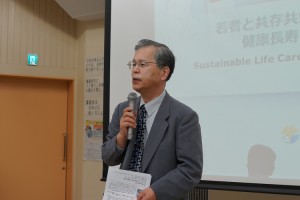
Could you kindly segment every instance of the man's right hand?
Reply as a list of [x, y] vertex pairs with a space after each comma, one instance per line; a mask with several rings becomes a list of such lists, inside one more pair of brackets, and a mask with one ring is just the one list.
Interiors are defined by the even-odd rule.
[[123, 110], [123, 115], [120, 120], [120, 131], [117, 136], [117, 144], [120, 148], [124, 149], [126, 147], [127, 141], [128, 128], [136, 128], [136, 117], [131, 108], [129, 107], [128, 107]]

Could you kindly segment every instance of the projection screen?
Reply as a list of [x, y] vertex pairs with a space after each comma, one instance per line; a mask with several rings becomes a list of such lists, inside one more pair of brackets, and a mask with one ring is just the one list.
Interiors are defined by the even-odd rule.
[[300, 0], [295, 0], [112, 0], [106, 2], [105, 58], [104, 107], [104, 134], [106, 130], [116, 105], [127, 98], [128, 94], [132, 92], [130, 71], [126, 65], [134, 56], [134, 45], [142, 38], [152, 39], [165, 44], [171, 48], [176, 58], [176, 65], [174, 74], [167, 84], [166, 90], [174, 97], [183, 102], [195, 110], [199, 116], [202, 133], [204, 153], [204, 165], [203, 178], [198, 187], [221, 189], [253, 190], [265, 192], [299, 194], [300, 178], [300, 41]]

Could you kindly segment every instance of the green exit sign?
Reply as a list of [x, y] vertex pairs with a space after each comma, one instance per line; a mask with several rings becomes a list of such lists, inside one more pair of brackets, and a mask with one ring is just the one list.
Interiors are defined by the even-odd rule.
[[38, 65], [38, 55], [36, 54], [28, 54], [27, 64], [30, 65], [34, 66]]

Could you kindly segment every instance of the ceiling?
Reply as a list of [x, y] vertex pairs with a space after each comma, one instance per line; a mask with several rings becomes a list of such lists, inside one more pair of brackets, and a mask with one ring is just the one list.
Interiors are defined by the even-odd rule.
[[82, 21], [86, 21], [98, 19], [104, 19], [105, 9], [105, 0], [71, 0], [73, 1], [67, 0], [55, 0], [71, 17], [77, 20]]

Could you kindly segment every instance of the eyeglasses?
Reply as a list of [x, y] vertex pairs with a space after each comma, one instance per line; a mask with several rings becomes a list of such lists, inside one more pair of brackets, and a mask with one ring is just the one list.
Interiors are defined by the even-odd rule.
[[145, 68], [145, 67], [149, 66], [150, 63], [154, 64], [158, 64], [154, 62], [140, 61], [141, 62], [129, 61], [127, 65], [129, 68], [130, 69], [132, 69], [137, 66], [141, 68]]

